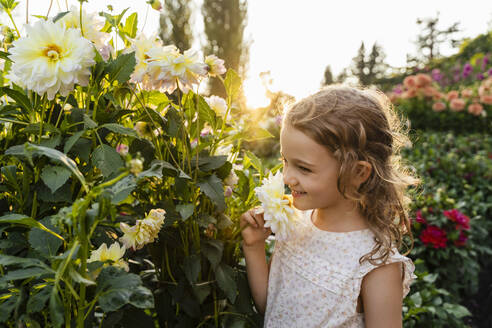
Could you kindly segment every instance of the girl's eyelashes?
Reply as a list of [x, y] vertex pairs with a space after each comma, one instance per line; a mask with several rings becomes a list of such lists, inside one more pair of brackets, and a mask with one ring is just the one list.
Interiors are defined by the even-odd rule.
[[[297, 165], [298, 168], [302, 171], [307, 173], [312, 172], [311, 170], [305, 167]], [[278, 159], [280, 159], [284, 165], [288, 163], [286, 159], [282, 156]]]

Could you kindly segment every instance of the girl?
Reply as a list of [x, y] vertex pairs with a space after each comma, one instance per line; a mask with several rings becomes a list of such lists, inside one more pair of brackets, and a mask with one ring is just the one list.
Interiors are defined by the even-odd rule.
[[401, 165], [397, 156], [400, 146], [409, 142], [401, 130], [400, 123], [392, 109], [390, 102], [382, 93], [338, 85], [329, 87], [293, 105], [284, 115], [280, 139], [284, 181], [291, 191], [294, 207], [300, 210], [302, 220], [291, 239], [276, 242], [270, 264], [266, 263], [265, 240], [272, 232], [264, 226], [263, 215], [251, 210], [241, 216], [243, 244], [249, 284], [257, 309], [265, 315], [265, 327], [402, 327], [402, 299], [408, 293], [414, 270], [412, 261], [398, 252], [404, 234], [408, 234], [413, 243], [407, 211], [408, 199], [405, 195], [406, 187], [419, 183]]

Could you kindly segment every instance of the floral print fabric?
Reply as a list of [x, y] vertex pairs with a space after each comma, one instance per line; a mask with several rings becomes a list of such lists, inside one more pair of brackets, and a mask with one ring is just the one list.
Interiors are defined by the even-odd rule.
[[[302, 212], [302, 219], [294, 234], [290, 239], [283, 241], [276, 241], [269, 276], [267, 302], [264, 327], [272, 328], [297, 327], [307, 328], [312, 327], [364, 327], [364, 314], [356, 312], [357, 302], [363, 277], [376, 267], [367, 261], [360, 264], [359, 259], [374, 247], [374, 234], [368, 229], [342, 233], [319, 230], [311, 221], [312, 210]], [[394, 250], [386, 263], [401, 262], [403, 266], [403, 296], [408, 295], [411, 281], [415, 278], [413, 274], [414, 266], [411, 260]]]

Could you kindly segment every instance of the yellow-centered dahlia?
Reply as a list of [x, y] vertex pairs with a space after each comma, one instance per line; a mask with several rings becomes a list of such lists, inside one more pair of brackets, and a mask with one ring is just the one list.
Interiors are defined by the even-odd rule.
[[145, 245], [153, 242], [157, 238], [165, 219], [165, 210], [161, 209], [154, 209], [142, 220], [137, 220], [135, 226], [130, 226], [124, 223], [120, 223], [120, 228], [124, 234], [120, 239], [123, 244], [128, 248], [132, 248], [136, 250], [141, 249]]
[[94, 48], [90, 41], [82, 37], [79, 29], [67, 28], [61, 24], [41, 20], [30, 26], [26, 25], [28, 35], [15, 41], [10, 51], [10, 58], [13, 62], [8, 78], [15, 83], [41, 95], [47, 94], [49, 100], [53, 100], [57, 92], [66, 97], [73, 89], [75, 84], [85, 86], [89, 83], [90, 67], [95, 64], [94, 58], [95, 54]]
[[[101, 30], [104, 26], [104, 21], [99, 18], [95, 13], [87, 14], [85, 10], [82, 10], [82, 24], [83, 36], [87, 39], [94, 43], [94, 44], [98, 50], [102, 49], [106, 41], [110, 36], [108, 33], [101, 32]], [[68, 28], [73, 28], [80, 29], [80, 10], [77, 6], [72, 6], [69, 12], [58, 21], [64, 25]]]
[[257, 197], [261, 203], [261, 209], [264, 213], [265, 227], [270, 227], [273, 233], [275, 233], [275, 238], [279, 240], [286, 240], [292, 232], [299, 219], [298, 213], [296, 211], [293, 206], [289, 195], [284, 194], [285, 187], [284, 186], [283, 177], [281, 172], [277, 172], [274, 176], [270, 173], [268, 177], [263, 179], [262, 186], [254, 188]]
[[128, 264], [122, 259], [124, 255], [126, 250], [125, 246], [120, 247], [120, 245], [117, 241], [108, 248], [104, 242], [97, 250], [92, 250], [90, 257], [87, 261], [88, 263], [97, 261], [104, 262], [111, 262], [111, 265], [120, 267], [127, 271], [129, 270]]
[[131, 77], [134, 82], [142, 82], [144, 89], [153, 89], [157, 86], [154, 86], [155, 81], [159, 72], [158, 68], [151, 69], [148, 64], [150, 57], [148, 53], [151, 49], [155, 48], [154, 52], [163, 47], [160, 41], [155, 37], [157, 36], [152, 36], [148, 38], [142, 34], [136, 39], [132, 41], [131, 49], [135, 52], [136, 61], [136, 65]]
[[218, 57], [214, 55], [210, 55], [206, 57], [205, 58], [205, 63], [208, 67], [208, 74], [213, 77], [215, 76], [224, 74], [226, 71], [226, 69], [224, 65], [224, 60], [218, 58]]

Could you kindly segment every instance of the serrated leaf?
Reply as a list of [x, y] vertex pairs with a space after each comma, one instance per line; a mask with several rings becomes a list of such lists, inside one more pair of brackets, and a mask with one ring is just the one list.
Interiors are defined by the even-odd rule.
[[130, 175], [126, 177], [119, 181], [111, 187], [111, 192], [113, 193], [113, 197], [111, 199], [111, 203], [113, 204], [117, 204], [126, 199], [136, 187], [135, 177], [132, 175]]
[[[52, 256], [56, 256], [59, 248], [63, 242], [58, 238], [47, 232], [37, 228], [33, 228], [29, 233], [28, 239], [30, 244], [32, 248], [49, 257]], [[42, 224], [53, 231], [59, 234], [61, 230], [51, 224], [51, 216], [38, 221]]]
[[46, 303], [50, 297], [53, 287], [52, 285], [47, 285], [35, 294], [30, 297], [28, 302], [27, 305], [27, 313], [35, 313], [40, 311], [44, 308]]
[[58, 166], [52, 166], [46, 165], [43, 169], [41, 174], [41, 178], [45, 185], [49, 187], [52, 193], [54, 193], [70, 178], [71, 174], [69, 170], [64, 167]]
[[99, 128], [105, 128], [111, 131], [122, 135], [126, 135], [134, 137], [138, 137], [138, 136], [135, 130], [121, 125], [116, 123], [108, 123], [100, 126]]
[[120, 168], [124, 166], [124, 162], [114, 148], [113, 148], [108, 145], [104, 144], [99, 146], [92, 152], [92, 161], [93, 165], [101, 170], [102, 174], [106, 177], [110, 176], [112, 173], [117, 172]]
[[127, 17], [127, 18], [125, 22], [124, 29], [125, 33], [131, 38], [135, 38], [137, 30], [138, 18], [138, 17], [137, 13], [134, 13]]
[[83, 115], [84, 129], [93, 129], [97, 127], [99, 125], [94, 121], [86, 114]]
[[33, 277], [37, 277], [46, 274], [52, 274], [54, 273], [44, 268], [38, 267], [29, 267], [24, 269], [16, 270], [11, 270], [9, 271], [4, 275], [0, 278], [0, 282], [6, 281], [17, 280], [21, 280]]
[[95, 285], [95, 282], [89, 279], [85, 278], [78, 272], [72, 267], [70, 267], [69, 270], [69, 274], [72, 279], [76, 282], [89, 286], [90, 285]]
[[220, 263], [215, 270], [215, 274], [218, 285], [225, 294], [232, 304], [234, 304], [237, 296], [237, 287], [236, 283], [233, 278], [234, 273], [233, 269], [224, 263]]
[[203, 302], [210, 293], [211, 291], [211, 286], [210, 288], [209, 284], [203, 283], [202, 284], [198, 284], [192, 285], [193, 292], [201, 305]]
[[111, 61], [107, 68], [107, 72], [109, 76], [110, 83], [116, 80], [120, 83], [124, 83], [129, 80], [130, 76], [133, 72], [136, 64], [135, 54], [133, 51], [132, 53], [119, 55], [115, 60]]
[[469, 310], [465, 307], [461, 305], [458, 304], [444, 303], [443, 306], [444, 309], [448, 312], [452, 314], [457, 318], [460, 319], [467, 316], [471, 316], [471, 314]]
[[197, 281], [201, 268], [200, 258], [198, 255], [194, 254], [185, 258], [183, 262], [183, 266], [185, 274], [189, 282], [193, 284]]
[[222, 258], [223, 250], [223, 243], [217, 240], [207, 240], [202, 243], [201, 247], [201, 251], [210, 262], [214, 268], [219, 264]]
[[27, 96], [24, 94], [16, 90], [11, 89], [7, 87], [0, 87], [0, 96], [6, 94], [15, 101], [17, 105], [21, 106], [21, 107], [29, 112], [32, 110], [32, 105]]
[[200, 157], [199, 156], [198, 163], [199, 167], [201, 171], [208, 172], [216, 169], [219, 168], [224, 165], [227, 160], [227, 156], [223, 155], [219, 155], [221, 156]]
[[11, 54], [7, 52], [0, 51], [0, 59], [4, 59], [4, 60], [12, 62], [10, 61], [12, 61], [8, 56]]
[[127, 273], [120, 269], [112, 266], [103, 268], [97, 279], [96, 293], [100, 293], [98, 301], [101, 308], [104, 312], [116, 311], [124, 305], [129, 303], [134, 289], [142, 285], [142, 281], [138, 275], [130, 273]]
[[225, 209], [225, 202], [223, 186], [222, 180], [220, 179], [214, 174], [196, 183], [204, 194], [208, 196], [217, 207], [218, 210], [221, 211]]
[[129, 303], [138, 308], [143, 309], [154, 308], [154, 298], [152, 292], [147, 288], [143, 286], [137, 286], [139, 287], [133, 289], [130, 298]]

